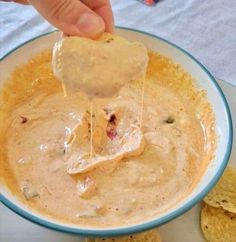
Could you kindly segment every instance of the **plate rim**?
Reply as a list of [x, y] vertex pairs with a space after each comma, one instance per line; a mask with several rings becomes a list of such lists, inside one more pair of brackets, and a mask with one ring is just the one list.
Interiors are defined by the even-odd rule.
[[[101, 237], [116, 236], [136, 233], [154, 228], [164, 224], [178, 217], [183, 214], [189, 210], [203, 198], [213, 187], [220, 178], [224, 171], [228, 163], [230, 156], [232, 148], [233, 140], [233, 130], [232, 119], [228, 103], [224, 95], [224, 94], [216, 80], [201, 62], [199, 61], [192, 55], [189, 52], [175, 44], [170, 41], [156, 35], [143, 31], [134, 28], [130, 28], [126, 27], [116, 26], [117, 29], [122, 29], [127, 31], [136, 32], [164, 42], [174, 47], [182, 52], [195, 62], [205, 73], [209, 78], [216, 88], [224, 104], [229, 135], [227, 146], [224, 156], [223, 161], [219, 169], [214, 177], [206, 187], [197, 195], [193, 199], [183, 206], [172, 212], [166, 215], [161, 218], [153, 219], [151, 221], [145, 222], [141, 224], [118, 228], [99, 229], [93, 228], [81, 228], [71, 227], [67, 225], [56, 224], [45, 219], [42, 219], [28, 212], [17, 205], [1, 194], [0, 195], [0, 200], [4, 205], [17, 214], [26, 219], [34, 223], [50, 229], [71, 234], [75, 234], [83, 236], [97, 237]], [[58, 32], [58, 30], [53, 30], [36, 36], [20, 44], [8, 52], [0, 58], [1, 62], [11, 54], [25, 45], [35, 40], [48, 35]]]

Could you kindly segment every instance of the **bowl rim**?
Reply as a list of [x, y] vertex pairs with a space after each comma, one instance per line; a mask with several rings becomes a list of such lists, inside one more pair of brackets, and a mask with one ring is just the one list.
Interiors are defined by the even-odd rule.
[[[118, 228], [98, 229], [94, 228], [81, 228], [71, 227], [68, 225], [62, 225], [55, 222], [48, 221], [47, 218], [42, 219], [35, 215], [33, 215], [14, 203], [6, 197], [0, 194], [0, 201], [8, 208], [22, 217], [34, 223], [50, 229], [71, 234], [75, 234], [83, 236], [94, 237], [103, 237], [116, 236], [136, 233], [151, 229], [157, 227], [166, 223], [188, 211], [190, 209], [204, 197], [213, 187], [220, 178], [224, 171], [229, 160], [232, 148], [233, 138], [233, 131], [232, 120], [228, 103], [220, 87], [214, 78], [204, 65], [200, 63], [197, 59], [188, 52], [182, 48], [175, 44], [163, 38], [153, 34], [143, 31], [137, 29], [118, 26], [115, 28], [123, 30], [122, 29], [127, 31], [136, 32], [164, 42], [179, 50], [189, 57], [192, 61], [196, 63], [209, 78], [216, 88], [224, 104], [226, 116], [228, 131], [227, 149], [225, 151], [224, 157], [222, 162], [216, 174], [206, 187], [190, 201], [176, 210], [164, 216], [141, 224]], [[18, 49], [27, 44], [31, 42], [44, 36], [46, 36], [58, 31], [59, 30], [55, 30], [42, 34], [41, 34], [22, 43], [17, 46], [8, 52], [0, 58], [0, 61], [2, 61], [7, 57]]]

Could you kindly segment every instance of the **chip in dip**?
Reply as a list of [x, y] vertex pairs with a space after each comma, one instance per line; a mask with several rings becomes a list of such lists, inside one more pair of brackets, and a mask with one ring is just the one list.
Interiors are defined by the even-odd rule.
[[[67, 163], [67, 173], [72, 174], [85, 173], [100, 166], [109, 166], [110, 168], [123, 159], [134, 156], [138, 156], [143, 152], [145, 145], [144, 135], [138, 124], [138, 119], [130, 118], [131, 114], [133, 117], [137, 114], [124, 106], [120, 105], [117, 107], [113, 107], [112, 111], [107, 109], [94, 113], [93, 121], [94, 125], [92, 132], [93, 134], [93, 154], [90, 154], [90, 144], [91, 140], [85, 140], [80, 137], [89, 137], [91, 132], [91, 123], [89, 111], [85, 114], [81, 124], [79, 122], [69, 135], [66, 144], [65, 152], [67, 157], [66, 165]], [[90, 123], [90, 129], [87, 128], [88, 119]], [[82, 150], [79, 148], [83, 146]]]
[[93, 40], [80, 37], [66, 37], [56, 43], [53, 49], [53, 58], [52, 60], [54, 73], [59, 80], [64, 83], [65, 87], [74, 91], [82, 91], [86, 93], [90, 96], [103, 97], [110, 97], [118, 93], [121, 87], [130, 81], [136, 79], [145, 73], [148, 62], [147, 48], [141, 43], [135, 42], [131, 42], [121, 37], [105, 33], [97, 40]]

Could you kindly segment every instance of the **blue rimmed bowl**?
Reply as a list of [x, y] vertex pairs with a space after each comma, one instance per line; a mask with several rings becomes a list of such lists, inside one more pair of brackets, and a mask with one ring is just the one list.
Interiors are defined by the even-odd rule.
[[[174, 44], [156, 36], [143, 32], [132, 29], [116, 27], [116, 33], [130, 40], [143, 42], [148, 48], [170, 58], [175, 62], [181, 65], [196, 80], [198, 87], [206, 91], [208, 99], [212, 106], [216, 120], [216, 132], [218, 137], [215, 158], [211, 161], [197, 185], [187, 197], [175, 206], [160, 216], [151, 220], [144, 221], [139, 224], [122, 227], [96, 229], [87, 227], [85, 228], [67, 224], [57, 220], [51, 219], [32, 211], [19, 201], [16, 196], [9, 191], [6, 185], [1, 184], [1, 193], [0, 198], [2, 203], [15, 212], [25, 218], [33, 222], [57, 231], [72, 233], [80, 235], [100, 237], [101, 236], [113, 236], [140, 232], [163, 224], [179, 216], [188, 210], [204, 197], [216, 183], [222, 174], [227, 164], [231, 152], [233, 135], [231, 116], [227, 102], [220, 88], [213, 77], [202, 64], [187, 52]], [[12, 71], [17, 65], [25, 63], [34, 55], [44, 50], [52, 47], [55, 42], [59, 39], [59, 32], [52, 32], [37, 37], [26, 42], [16, 48], [7, 54], [1, 59], [0, 66], [1, 73], [0, 80], [0, 87], [9, 76]]]

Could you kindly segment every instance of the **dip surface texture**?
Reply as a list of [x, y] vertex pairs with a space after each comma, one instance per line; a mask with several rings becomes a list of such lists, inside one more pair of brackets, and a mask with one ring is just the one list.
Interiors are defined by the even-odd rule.
[[[142, 123], [142, 130], [144, 145], [140, 150], [133, 147], [133, 153], [118, 161], [114, 160], [106, 162], [84, 172], [71, 172], [71, 165], [81, 154], [85, 154], [89, 149], [90, 124], [89, 119], [89, 100], [84, 94], [80, 93], [65, 97], [60, 83], [53, 75], [51, 63], [51, 51], [45, 51], [32, 59], [26, 64], [17, 68], [1, 91], [1, 127], [0, 131], [1, 147], [1, 164], [0, 175], [1, 179], [21, 201], [41, 214], [70, 223], [86, 227], [111, 227], [129, 225], [153, 218], [165, 212], [187, 196], [191, 192], [203, 173], [209, 162], [213, 158], [215, 145], [214, 116], [210, 106], [206, 99], [204, 91], [198, 90], [194, 87], [192, 78], [179, 66], [168, 59], [155, 53], [149, 53], [149, 63], [145, 85], [144, 108]], [[95, 99], [94, 104], [94, 153], [110, 155], [123, 144], [120, 138], [131, 145], [136, 145], [132, 138], [132, 130], [139, 120], [140, 114], [142, 87], [142, 80], [134, 80], [121, 88], [118, 96], [108, 99]], [[140, 147], [139, 141], [134, 138]]]

